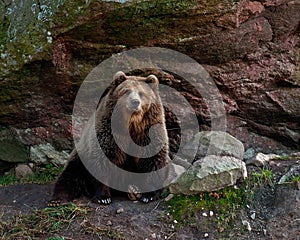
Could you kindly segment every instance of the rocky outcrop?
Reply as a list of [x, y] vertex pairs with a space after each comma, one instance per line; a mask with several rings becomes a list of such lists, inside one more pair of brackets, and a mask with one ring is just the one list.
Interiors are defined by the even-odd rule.
[[[182, 152], [186, 160], [186, 162], [178, 157], [173, 159], [174, 165], [174, 178], [172, 182], [169, 186], [171, 193], [180, 193], [188, 195], [192, 195], [203, 192], [215, 191], [228, 186], [232, 186], [240, 180], [244, 180], [247, 176], [246, 164], [242, 161], [244, 154], [244, 148], [242, 143], [237, 139], [225, 132], [215, 131], [207, 132], [203, 131], [196, 134], [191, 141], [184, 146]], [[185, 168], [185, 172], [181, 170]]]
[[[288, 0], [198, 1], [177, 1], [173, 0], [159, 1], [93, 1], [48, 1], [38, 2], [34, 0], [19, 1], [23, 4], [8, 0], [0, 3], [0, 125], [11, 127], [25, 133], [26, 139], [35, 139], [33, 143], [29, 140], [29, 145], [50, 143], [59, 150], [72, 148], [71, 123], [72, 104], [79, 86], [88, 73], [103, 60], [122, 51], [142, 46], [155, 46], [174, 49], [195, 59], [210, 73], [222, 96], [227, 114], [227, 131], [242, 141], [248, 153], [286, 151], [290, 148], [299, 148], [300, 130], [299, 124], [300, 108], [299, 26], [300, 12], [300, 1]], [[186, 89], [179, 75], [165, 81], [184, 95], [195, 109], [202, 130], [209, 130], [211, 120], [202, 98], [194, 92]], [[178, 125], [171, 114], [166, 112], [168, 129], [176, 129]], [[177, 132], [170, 135], [171, 147], [175, 151], [180, 138]]]
[[232, 186], [237, 183], [238, 180], [245, 179], [247, 176], [247, 172], [245, 163], [239, 159], [233, 157], [225, 156], [221, 156], [209, 155], [203, 158], [202, 158], [197, 161], [173, 183], [169, 186], [171, 193], [179, 193], [189, 195], [193, 195], [202, 192], [206, 192], [215, 191], [223, 188], [228, 186]]
[[197, 133], [192, 140], [185, 145], [182, 150], [182, 154], [187, 158], [193, 160], [210, 155], [231, 156], [239, 159], [243, 159], [244, 155], [244, 146], [240, 141], [229, 134], [225, 132], [215, 131], [205, 131]]
[[[288, 172], [282, 176], [278, 182], [278, 184], [282, 184], [288, 182], [293, 178], [299, 177], [300, 175], [300, 165], [295, 164], [294, 166], [291, 166]], [[298, 181], [298, 188], [300, 188], [300, 185]]]
[[18, 179], [23, 179], [27, 177], [32, 176], [34, 174], [32, 168], [26, 164], [18, 164], [20, 165], [16, 166], [15, 171], [15, 177]]
[[29, 149], [27, 145], [23, 142], [10, 130], [6, 128], [2, 128], [1, 130], [0, 128], [0, 161], [6, 161], [4, 162], [14, 163], [27, 162], [28, 160], [28, 151]]
[[254, 165], [258, 167], [262, 167], [266, 165], [271, 159], [279, 158], [281, 156], [274, 154], [267, 154], [259, 153], [255, 156], [256, 157], [248, 160], [246, 160], [246, 164], [249, 165]]
[[47, 143], [48, 144], [43, 144], [32, 146], [31, 145], [30, 152], [30, 160], [35, 163], [41, 164], [41, 163], [45, 164], [50, 162], [55, 164], [56, 165], [64, 165], [68, 159], [70, 154], [65, 151], [57, 151], [51, 144]]
[[[35, 131], [33, 131], [37, 129], [29, 129], [22, 130], [11, 127], [12, 128], [0, 128], [0, 162], [13, 164], [22, 163], [32, 162], [38, 164], [46, 164], [50, 162], [54, 163], [56, 165], [63, 165], [67, 160], [69, 156], [69, 151], [62, 150], [62, 146], [67, 146], [57, 141], [51, 141], [58, 144], [57, 149], [51, 144], [48, 142], [47, 144], [47, 135], [37, 135]], [[42, 127], [40, 131], [45, 131]], [[66, 142], [69, 140], [65, 140], [62, 142]]]

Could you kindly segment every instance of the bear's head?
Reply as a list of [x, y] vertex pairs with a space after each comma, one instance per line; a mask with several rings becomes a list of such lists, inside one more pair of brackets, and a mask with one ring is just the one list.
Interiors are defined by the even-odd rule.
[[128, 118], [136, 117], [140, 116], [141, 117], [150, 110], [151, 107], [155, 106], [160, 103], [160, 99], [158, 93], [158, 88], [159, 82], [156, 76], [150, 75], [147, 77], [130, 76], [126, 76], [124, 72], [117, 72], [114, 77], [113, 83], [116, 86], [111, 89], [111, 98], [117, 101], [115, 106], [122, 116], [128, 116]]

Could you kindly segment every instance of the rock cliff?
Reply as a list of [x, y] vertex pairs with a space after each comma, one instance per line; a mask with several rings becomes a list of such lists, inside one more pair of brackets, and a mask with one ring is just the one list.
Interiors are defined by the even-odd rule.
[[[105, 1], [23, 0], [19, 1], [5, 0], [0, 3], [0, 125], [10, 129], [16, 136], [31, 145], [50, 143], [58, 149], [70, 149], [72, 144], [70, 116], [72, 112], [72, 105], [78, 89], [85, 77], [94, 67], [113, 54], [142, 46], [154, 46], [174, 49], [189, 56], [197, 61], [209, 72], [222, 95], [227, 114], [227, 130], [243, 142], [246, 150], [270, 152], [278, 150], [288, 151], [288, 148], [299, 148], [300, 130], [300, 67], [299, 62], [300, 2], [293, 0], [212, 0], [195, 0]], [[203, 106], [196, 110], [204, 130], [209, 128], [209, 120]], [[198, 96], [188, 92], [188, 96], [198, 103]]]

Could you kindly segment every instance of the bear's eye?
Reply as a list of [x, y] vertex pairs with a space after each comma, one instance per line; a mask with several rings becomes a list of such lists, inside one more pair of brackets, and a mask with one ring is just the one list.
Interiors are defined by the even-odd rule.
[[132, 90], [126, 90], [124, 94], [128, 96], [129, 95], [132, 93]]
[[145, 94], [143, 92], [139, 92], [139, 95], [141, 98], [144, 97]]

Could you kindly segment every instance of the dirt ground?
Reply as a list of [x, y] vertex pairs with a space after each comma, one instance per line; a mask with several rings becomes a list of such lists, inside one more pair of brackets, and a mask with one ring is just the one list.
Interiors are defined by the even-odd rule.
[[[202, 214], [210, 209], [203, 209], [203, 213], [195, 213], [196, 222], [186, 225], [182, 225], [178, 222], [174, 220], [168, 212], [168, 204], [164, 199], [147, 204], [130, 201], [124, 198], [113, 199], [113, 203], [108, 206], [103, 206], [92, 203], [87, 199], [83, 198], [76, 201], [76, 204], [80, 205], [89, 206], [91, 210], [88, 219], [84, 219], [73, 221], [67, 229], [64, 229], [54, 235], [50, 235], [42, 239], [150, 239], [231, 239], [275, 239], [300, 240], [300, 193], [298, 184], [284, 184], [277, 185], [273, 188], [267, 185], [262, 186], [257, 189], [251, 202], [246, 209], [242, 209], [236, 212], [236, 219], [235, 223], [231, 228], [220, 231], [216, 224], [216, 216], [206, 216]], [[30, 214], [36, 209], [44, 209], [51, 195], [53, 184], [44, 185], [30, 184], [14, 185], [0, 188], [0, 221], [8, 221], [11, 217], [20, 213], [25, 214]], [[293, 161], [287, 161], [285, 162], [274, 162], [269, 165], [275, 173], [276, 181], [292, 165], [299, 164], [299, 162]], [[106, 233], [98, 236], [82, 231], [82, 226], [90, 224], [92, 228], [105, 229]], [[249, 172], [254, 171], [256, 168], [248, 168]], [[1, 235], [0, 239], [5, 239]]]

